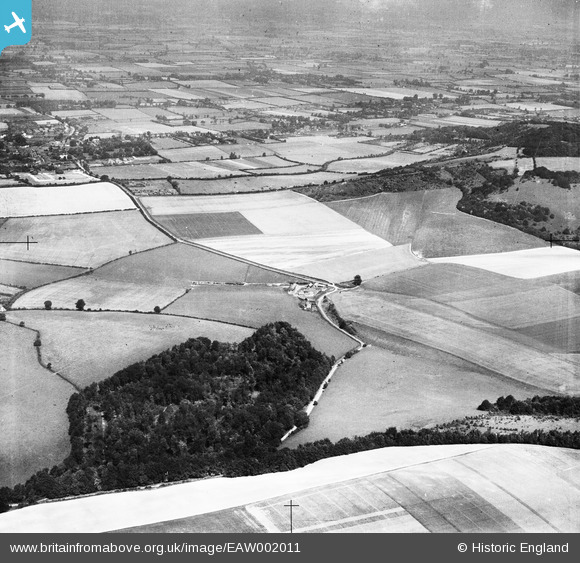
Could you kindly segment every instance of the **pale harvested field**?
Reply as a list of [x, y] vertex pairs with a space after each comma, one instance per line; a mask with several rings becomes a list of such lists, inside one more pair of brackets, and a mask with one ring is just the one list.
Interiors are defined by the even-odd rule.
[[366, 230], [383, 238], [394, 244], [402, 244], [412, 242], [413, 251], [419, 255], [428, 258], [469, 254], [514, 250], [544, 246], [543, 242], [536, 238], [506, 226], [462, 213], [455, 207], [461, 196], [461, 192], [456, 188], [438, 190], [397, 193], [381, 193], [373, 196], [325, 203], [327, 206], [360, 225]]
[[51, 467], [64, 459], [69, 452], [68, 419], [65, 411], [68, 400], [74, 389], [70, 384], [41, 367], [37, 360], [36, 349], [32, 346], [36, 336], [34, 332], [25, 328], [16, 327], [6, 322], [0, 322], [0, 340], [2, 344], [2, 361], [0, 365], [0, 421], [2, 428], [0, 435], [0, 486], [13, 486], [24, 481], [37, 471], [45, 467]]
[[451, 263], [467, 265], [518, 278], [527, 279], [549, 276], [580, 270], [580, 251], [557, 246], [550, 248], [545, 246], [542, 248], [530, 249], [518, 251], [479, 255], [453, 256], [441, 258], [430, 258], [433, 263]]
[[52, 363], [53, 369], [63, 373], [79, 387], [83, 387], [111, 376], [119, 370], [143, 360], [194, 337], [202, 336], [223, 342], [238, 342], [253, 334], [253, 329], [204, 320], [166, 315], [106, 312], [50, 311], [18, 311], [9, 314], [9, 319], [15, 322], [25, 321], [26, 325], [41, 332], [43, 361]]
[[396, 152], [390, 155], [378, 157], [336, 161], [327, 166], [329, 171], [358, 173], [363, 172], [373, 173], [385, 169], [405, 166], [438, 157], [440, 155], [434, 154], [417, 154], [400, 152]]
[[290, 497], [301, 507], [294, 510], [294, 532], [578, 532], [580, 497], [576, 472], [570, 470], [579, 464], [580, 454], [575, 450], [513, 444], [475, 445], [426, 446], [385, 448], [322, 460], [297, 470], [250, 477], [209, 479], [149, 490], [104, 495], [34, 506], [0, 515], [0, 532], [102, 532], [129, 528], [137, 532], [217, 532], [221, 531], [288, 532], [290, 523], [285, 505]]
[[[160, 152], [167, 151], [171, 151], [177, 149], [186, 149], [191, 147], [191, 145], [185, 142], [175, 138], [171, 137], [161, 137], [159, 138], [155, 138], [151, 140], [151, 144], [154, 148]], [[159, 112], [158, 108], [155, 108], [155, 112]]]
[[[293, 192], [278, 192], [267, 194], [180, 198], [142, 198], [142, 202], [154, 216], [159, 217], [170, 214], [203, 213], [209, 214], [238, 212], [264, 234], [203, 239], [204, 245], [263, 264], [292, 271], [303, 272], [303, 267], [317, 266], [319, 261], [333, 261], [328, 272], [338, 281], [352, 278], [356, 273], [353, 268], [363, 268], [359, 275], [373, 276], [388, 272], [387, 261], [382, 255], [377, 259], [376, 251], [388, 249], [391, 244], [371, 234], [327, 207], [309, 198]], [[320, 263], [319, 273], [325, 274], [324, 264]], [[336, 260], [343, 261], [337, 265]]]
[[446, 352], [511, 379], [554, 392], [578, 393], [580, 389], [580, 374], [575, 365], [555, 358], [542, 350], [508, 338], [502, 334], [494, 334], [492, 328], [487, 323], [464, 316], [457, 310], [443, 306], [436, 306], [434, 302], [383, 293], [360, 290], [333, 294], [331, 298], [343, 318]]
[[83, 269], [60, 266], [56, 266], [0, 259], [0, 283], [20, 287], [31, 288], [57, 281], [82, 273]]
[[128, 254], [171, 243], [171, 239], [147, 222], [137, 210], [74, 215], [9, 219], [0, 230], [0, 241], [25, 241], [28, 234], [38, 243], [27, 249], [25, 244], [0, 244], [0, 258], [82, 267], [97, 267], [104, 263]]
[[[223, 176], [231, 176], [233, 172], [225, 170], [212, 164], [208, 164], [204, 162], [193, 161], [189, 162], [174, 162], [168, 163], [132, 165], [112, 166], [98, 167], [99, 174], [105, 174], [112, 178], [123, 179], [160, 179], [169, 176], [177, 179], [198, 178], [202, 179], [207, 178], [217, 178]], [[241, 171], [236, 171], [236, 175], [245, 174]]]
[[223, 151], [216, 146], [212, 145], [194, 147], [189, 145], [176, 148], [159, 150], [159, 154], [172, 162], [180, 162], [210, 159], [211, 160], [218, 160], [221, 158], [226, 158], [230, 155], [225, 155]]
[[538, 390], [518, 382], [499, 377], [451, 356], [441, 353], [433, 353], [411, 342], [405, 350], [388, 350], [375, 345], [364, 349], [348, 360], [339, 368], [310, 416], [309, 426], [289, 438], [284, 444], [291, 448], [310, 442], [327, 438], [334, 442], [346, 437], [362, 436], [375, 431], [383, 431], [389, 427], [420, 429], [424, 427], [478, 414], [477, 407], [484, 398], [513, 395], [520, 400], [534, 395]]
[[170, 305], [163, 312], [169, 314], [206, 318], [258, 328], [267, 323], [279, 321], [286, 321], [296, 328], [311, 342], [314, 347], [330, 356], [340, 357], [358, 345], [355, 341], [334, 328], [321, 318], [318, 313], [303, 311], [299, 306], [299, 300], [288, 295], [285, 289], [278, 287], [251, 286], [201, 285], [193, 287], [191, 291]]
[[83, 213], [118, 210], [135, 209], [134, 205], [126, 194], [119, 187], [107, 182], [73, 186], [45, 187], [28, 187], [4, 188], [0, 190], [0, 212], [3, 217], [19, 217]]
[[537, 157], [536, 161], [537, 167], [545, 167], [553, 171], [580, 171], [580, 158], [570, 157]]
[[151, 312], [155, 306], [164, 307], [185, 293], [194, 281], [201, 281], [265, 283], [281, 283], [289, 281], [290, 276], [275, 273], [200, 249], [180, 244], [173, 244], [122, 258], [101, 267], [91, 274], [41, 287], [24, 294], [14, 303], [13, 308], [23, 309], [44, 308], [44, 300], [52, 300], [54, 308], [74, 309], [76, 301], [81, 298], [85, 300], [86, 308]]

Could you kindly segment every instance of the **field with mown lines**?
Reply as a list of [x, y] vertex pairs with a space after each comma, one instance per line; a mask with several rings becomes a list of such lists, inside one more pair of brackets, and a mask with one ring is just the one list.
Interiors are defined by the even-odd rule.
[[4, 188], [0, 190], [0, 214], [4, 217], [21, 217], [70, 214], [132, 209], [136, 207], [127, 195], [118, 187], [108, 182], [102, 182], [73, 186], [43, 187], [32, 187], [26, 186], [11, 188]]
[[389, 155], [376, 157], [353, 159], [344, 158], [343, 160], [333, 162], [328, 165], [328, 170], [333, 171], [347, 173], [358, 173], [362, 172], [371, 173], [377, 172], [385, 169], [405, 166], [439, 157], [439, 154], [419, 154], [400, 152], [395, 152]]
[[[235, 236], [203, 239], [203, 244], [230, 254], [274, 267], [301, 273], [316, 271], [318, 277], [326, 279], [331, 276], [337, 281], [352, 279], [355, 274], [371, 277], [388, 271], [388, 261], [381, 251], [392, 247], [389, 243], [372, 234], [325, 206], [305, 196], [291, 192], [277, 192], [277, 193], [205, 197], [157, 198], [146, 197], [141, 200], [153, 216], [161, 220], [167, 215], [174, 217], [179, 214], [209, 214], [217, 217], [225, 213], [238, 213], [264, 234], [257, 235]], [[324, 261], [332, 261], [328, 270], [324, 267]], [[359, 268], [361, 272], [353, 272], [354, 268]]]
[[283, 445], [293, 448], [299, 445], [327, 438], [334, 442], [346, 437], [362, 436], [375, 431], [383, 431], [389, 427], [420, 429], [429, 425], [438, 424], [481, 413], [476, 410], [484, 397], [513, 395], [521, 400], [537, 393], [538, 389], [515, 381], [506, 379], [453, 356], [429, 349], [413, 342], [392, 342], [389, 349], [382, 347], [380, 342], [370, 341], [364, 331], [359, 331], [358, 336], [372, 345], [359, 352], [340, 366], [311, 414], [308, 427], [289, 437]]
[[[284, 506], [291, 497], [298, 506], [293, 513], [294, 532], [529, 532], [579, 532], [580, 528], [580, 492], [577, 472], [571, 471], [580, 461], [580, 453], [576, 450], [517, 444], [465, 445], [400, 447], [385, 448], [322, 460], [292, 471], [248, 477], [207, 479], [155, 489], [103, 495], [33, 506], [0, 515], [0, 532], [101, 532], [114, 530], [128, 532], [217, 532], [234, 530], [242, 532], [290, 532], [289, 512]], [[86, 517], [77, 518], [80, 510]]]
[[435, 263], [445, 263], [462, 264], [521, 279], [528, 279], [552, 276], [569, 272], [580, 271], [580, 252], [574, 249], [556, 246], [552, 248], [545, 246], [541, 248], [529, 249], [517, 251], [472, 255], [439, 257], [429, 259]]
[[451, 309], [434, 307], [432, 302], [416, 299], [399, 300], [394, 302], [394, 294], [364, 291], [334, 293], [331, 298], [343, 318], [438, 349], [510, 378], [554, 392], [578, 393], [580, 389], [580, 375], [574, 365], [557, 359], [539, 350], [491, 332], [487, 324], [482, 321], [477, 326], [475, 318], [470, 324], [464, 324], [459, 310], [454, 317], [450, 317]]
[[298, 299], [287, 294], [286, 288], [257, 286], [200, 285], [193, 287], [191, 291], [173, 303], [162, 312], [166, 314], [181, 315], [211, 319], [250, 326], [256, 328], [271, 322], [286, 321], [302, 333], [314, 347], [330, 356], [340, 357], [358, 345], [355, 341], [333, 327], [321, 318], [318, 313], [301, 310]]
[[427, 258], [524, 249], [545, 246], [545, 243], [536, 238], [506, 226], [465, 214], [456, 209], [456, 205], [461, 197], [461, 192], [457, 188], [439, 189], [440, 190], [395, 193], [383, 193], [363, 198], [329, 202], [324, 202], [327, 206], [355, 222], [370, 232], [394, 244], [412, 243], [413, 251]]
[[112, 376], [117, 371], [192, 338], [201, 336], [224, 342], [239, 342], [254, 333], [252, 329], [205, 320], [177, 317], [169, 315], [102, 312], [54, 311], [15, 311], [8, 314], [9, 321], [17, 322], [24, 321], [27, 326], [40, 331], [42, 342], [42, 357], [45, 362], [51, 362], [53, 369], [64, 374], [80, 388]]
[[155, 306], [164, 307], [185, 293], [194, 281], [208, 281], [242, 283], [283, 283], [292, 281], [292, 277], [259, 268], [191, 246], [178, 243], [127, 256], [109, 263], [84, 276], [52, 284], [30, 291], [16, 300], [12, 308], [43, 308], [44, 300], [52, 300], [54, 308], [74, 309], [76, 301], [81, 298], [85, 300], [87, 308], [151, 312]]
[[56, 266], [0, 259], [0, 282], [9, 285], [21, 287], [31, 288], [68, 278], [82, 273], [84, 269], [64, 266]]
[[0, 486], [13, 486], [24, 481], [37, 471], [61, 462], [69, 452], [68, 418], [65, 412], [69, 397], [75, 390], [71, 385], [42, 367], [38, 362], [36, 349], [33, 345], [36, 337], [35, 332], [26, 328], [17, 327], [7, 322], [0, 322], [0, 339], [2, 343], [3, 357], [0, 368], [0, 423], [2, 430], [0, 434]]
[[0, 241], [26, 241], [27, 235], [31, 235], [38, 244], [32, 245], [29, 250], [22, 244], [0, 244], [0, 258], [88, 268], [97, 267], [106, 262], [133, 253], [168, 244], [172, 242], [170, 238], [146, 221], [138, 210], [125, 211], [41, 217], [9, 218], [0, 229]]

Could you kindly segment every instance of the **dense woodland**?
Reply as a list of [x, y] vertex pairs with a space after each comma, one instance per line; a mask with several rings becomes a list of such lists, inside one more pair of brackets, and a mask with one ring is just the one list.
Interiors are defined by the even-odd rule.
[[67, 409], [70, 424], [71, 454], [62, 464], [36, 474], [25, 484], [2, 494], [17, 502], [33, 502], [41, 498], [55, 498], [223, 473], [240, 474], [259, 472], [263, 466], [262, 459], [275, 452], [284, 433], [295, 425], [301, 428], [309, 422], [303, 408], [312, 398], [331, 368], [333, 360], [314, 349], [304, 337], [287, 323], [268, 324], [239, 344], [226, 344], [204, 338], [191, 339], [145, 361], [129, 366], [102, 382], [93, 384], [71, 397]]

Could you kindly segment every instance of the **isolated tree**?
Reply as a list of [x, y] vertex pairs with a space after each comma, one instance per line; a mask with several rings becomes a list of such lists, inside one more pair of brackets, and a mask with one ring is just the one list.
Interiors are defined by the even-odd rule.
[[356, 286], [360, 286], [362, 282], [362, 279], [360, 275], [355, 275], [353, 280], [353, 284]]
[[154, 312], [156, 313], [160, 313], [161, 312], [161, 308], [159, 306], [155, 306], [154, 308]]
[[84, 308], [86, 304], [84, 300], [83, 299], [79, 299], [76, 303], [75, 305], [77, 309], [77, 310], [81, 311], [85, 309]]
[[0, 321], [6, 321], [6, 314], [4, 312], [0, 312]]
[[44, 306], [46, 310], [51, 310], [52, 306], [52, 301], [48, 300], [47, 299], [44, 303]]

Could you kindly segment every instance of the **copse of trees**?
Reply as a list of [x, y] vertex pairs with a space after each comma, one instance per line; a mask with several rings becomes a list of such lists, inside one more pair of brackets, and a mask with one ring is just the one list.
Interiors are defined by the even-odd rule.
[[550, 415], [568, 417], [580, 417], [580, 397], [574, 396], [537, 396], [520, 401], [515, 399], [511, 394], [506, 397], [500, 396], [495, 403], [485, 400], [478, 406], [478, 410], [515, 415]]

